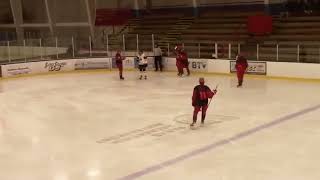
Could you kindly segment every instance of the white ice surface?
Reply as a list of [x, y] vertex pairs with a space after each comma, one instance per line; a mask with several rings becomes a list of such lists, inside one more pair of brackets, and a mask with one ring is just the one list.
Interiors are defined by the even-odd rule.
[[[242, 89], [236, 88], [236, 77], [206, 75], [207, 84], [212, 88], [219, 84], [219, 91], [209, 107], [205, 127], [190, 131], [188, 125], [192, 118], [191, 94], [199, 75], [181, 78], [176, 77], [174, 73], [149, 73], [149, 80], [138, 80], [138, 74], [134, 72], [125, 73], [126, 81], [119, 81], [116, 72], [108, 73], [98, 73], [62, 74], [4, 80], [0, 80], [0, 180], [108, 180], [120, 178], [152, 166], [186, 154], [197, 149], [217, 142], [276, 119], [320, 104], [320, 84], [291, 81], [247, 78]], [[320, 180], [319, 162], [320, 158], [320, 110], [317, 109], [248, 136], [161, 168], [159, 170], [145, 173], [136, 179], [151, 180], [306, 180]]]

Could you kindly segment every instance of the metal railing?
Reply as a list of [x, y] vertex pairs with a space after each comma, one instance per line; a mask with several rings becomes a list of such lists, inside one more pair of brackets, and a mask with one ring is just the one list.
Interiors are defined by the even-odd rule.
[[320, 42], [292, 42], [288, 41], [284, 42], [269, 42], [267, 41], [255, 44], [245, 42], [240, 40], [231, 42], [225, 41], [204, 40], [198, 41], [193, 39], [189, 40], [185, 40], [177, 35], [177, 38], [166, 38], [166, 35], [161, 35], [151, 34], [147, 35], [143, 34], [122, 34], [117, 36], [109, 35], [99, 41], [90, 37], [84, 39], [80, 39], [75, 37], [63, 38], [54, 37], [38, 39], [27, 39], [20, 41], [4, 41], [0, 42], [0, 63], [9, 63], [46, 60], [51, 59], [62, 59], [94, 57], [106, 57], [114, 56], [115, 51], [119, 50], [123, 51], [125, 55], [133, 55], [142, 50], [143, 51], [153, 52], [154, 45], [159, 45], [162, 49], [164, 56], [175, 57], [174, 48], [178, 44], [183, 46], [184, 50], [188, 53], [189, 58], [224, 59], [235, 59], [236, 55], [241, 52], [245, 52], [249, 60], [258, 61], [300, 62], [309, 63], [320, 63]]

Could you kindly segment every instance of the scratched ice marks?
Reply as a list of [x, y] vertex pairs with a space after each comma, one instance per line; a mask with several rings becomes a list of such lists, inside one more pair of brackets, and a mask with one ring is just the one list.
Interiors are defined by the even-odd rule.
[[118, 144], [134, 140], [139, 138], [148, 136], [155, 137], [159, 137], [170, 134], [171, 133], [178, 132], [187, 129], [187, 127], [185, 126], [174, 126], [166, 124], [159, 123], [155, 123], [144, 127], [143, 128], [135, 129], [131, 131], [116, 135], [105, 138], [97, 141], [97, 143], [103, 143]]

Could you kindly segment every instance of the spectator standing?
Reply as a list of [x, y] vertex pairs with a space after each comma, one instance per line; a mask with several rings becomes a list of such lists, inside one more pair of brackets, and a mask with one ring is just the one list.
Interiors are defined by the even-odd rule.
[[155, 67], [155, 71], [158, 71], [160, 68], [161, 73], [163, 69], [162, 60], [162, 51], [160, 47], [157, 46], [159, 45], [155, 45], [154, 52], [155, 60], [154, 58]]

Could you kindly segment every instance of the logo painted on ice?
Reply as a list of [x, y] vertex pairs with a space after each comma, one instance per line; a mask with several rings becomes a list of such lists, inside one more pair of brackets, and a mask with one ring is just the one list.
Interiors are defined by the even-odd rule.
[[51, 62], [46, 62], [45, 67], [43, 68], [48, 68], [50, 72], [51, 71], [60, 71], [62, 67], [63, 67], [68, 64], [66, 62], [58, 63], [60, 62], [49, 63]]
[[192, 68], [195, 69], [205, 69], [207, 65], [207, 63], [203, 62], [192, 62]]

